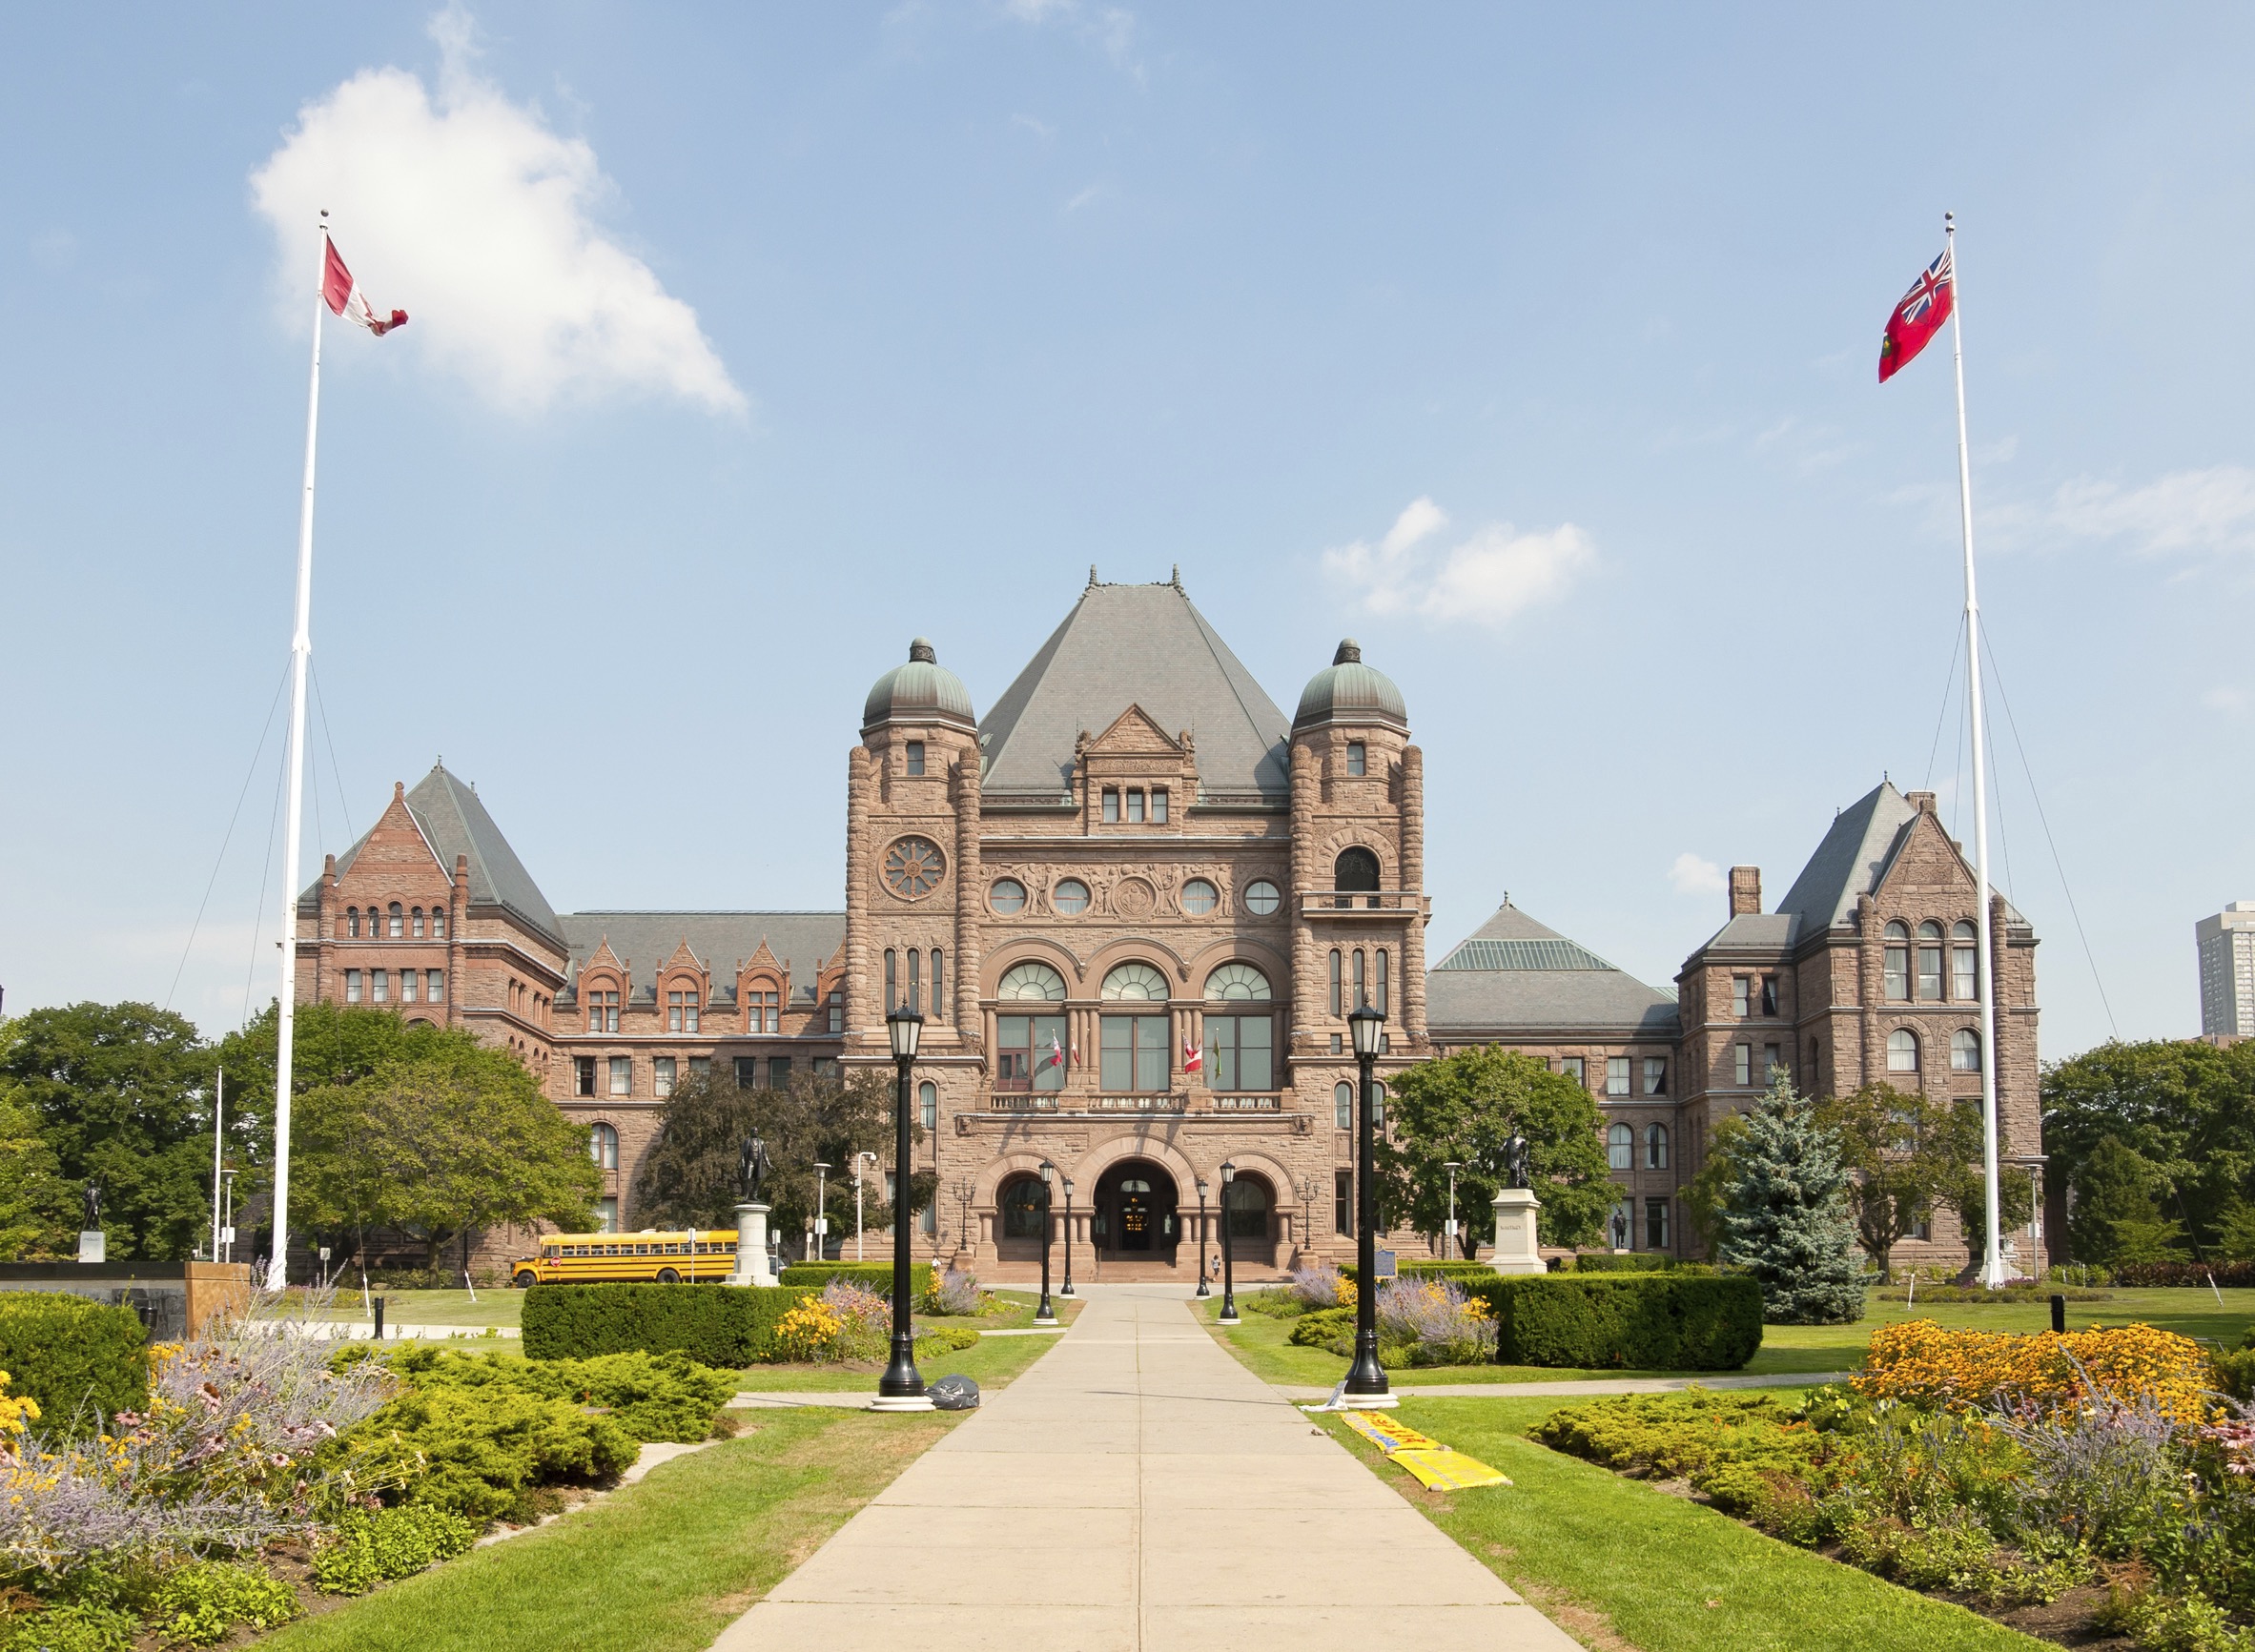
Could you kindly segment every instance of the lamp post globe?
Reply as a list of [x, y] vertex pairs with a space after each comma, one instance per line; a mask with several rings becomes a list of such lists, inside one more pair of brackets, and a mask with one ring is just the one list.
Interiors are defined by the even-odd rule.
[[1384, 1019], [1384, 1014], [1364, 1002], [1347, 1017], [1359, 1072], [1356, 1167], [1358, 1262], [1355, 1356], [1344, 1383], [1343, 1402], [1353, 1409], [1390, 1408], [1398, 1404], [1377, 1354], [1375, 1254], [1376, 1242], [1375, 1130], [1373, 1120], [1374, 1065], [1380, 1050]]
[[1062, 1280], [1059, 1295], [1065, 1297], [1075, 1296], [1071, 1269], [1073, 1239], [1073, 1208], [1075, 1182], [1069, 1177], [1062, 1177], [1061, 1184], [1065, 1199], [1066, 1221], [1063, 1229], [1064, 1259]]
[[1236, 1324], [1240, 1322], [1234, 1304], [1233, 1251], [1231, 1242], [1230, 1220], [1236, 1168], [1232, 1162], [1225, 1161], [1219, 1167], [1221, 1179], [1220, 1216], [1224, 1285], [1223, 1298], [1218, 1324]]
[[1056, 1324], [1050, 1283], [1051, 1216], [1051, 1187], [1056, 1174], [1055, 1165], [1044, 1158], [1038, 1167], [1042, 1187], [1041, 1228], [1041, 1291], [1034, 1324]]
[[911, 1152], [911, 1070], [919, 1045], [923, 1015], [904, 1003], [887, 1013], [887, 1030], [896, 1068], [895, 1122], [895, 1193], [893, 1214], [892, 1318], [891, 1358], [872, 1408], [881, 1411], [919, 1411], [933, 1408], [913, 1358], [913, 1334], [910, 1290], [911, 1242], [908, 1214]]
[[1211, 1296], [1207, 1276], [1205, 1251], [1207, 1239], [1207, 1203], [1209, 1184], [1204, 1177], [1196, 1179], [1196, 1188], [1199, 1203], [1199, 1254], [1198, 1267], [1199, 1277], [1195, 1294], [1196, 1297], [1206, 1298]]

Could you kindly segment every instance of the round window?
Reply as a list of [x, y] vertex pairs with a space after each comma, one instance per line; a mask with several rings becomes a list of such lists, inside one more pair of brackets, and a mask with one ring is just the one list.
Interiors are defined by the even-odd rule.
[[913, 900], [926, 896], [938, 886], [945, 864], [944, 857], [937, 845], [922, 837], [912, 836], [900, 839], [888, 849], [883, 862], [883, 877], [889, 889], [901, 899]]
[[1076, 915], [1086, 910], [1090, 903], [1090, 894], [1087, 885], [1076, 879], [1064, 879], [1053, 887], [1052, 906], [1061, 915]]
[[1246, 908], [1256, 915], [1271, 915], [1281, 907], [1281, 894], [1276, 885], [1266, 880], [1256, 880], [1245, 888], [1244, 897]]
[[991, 888], [991, 904], [994, 910], [1002, 915], [1016, 914], [1024, 908], [1026, 902], [1026, 889], [1022, 883], [1013, 878], [997, 879]]
[[1193, 879], [1184, 885], [1181, 894], [1181, 905], [1184, 912], [1193, 915], [1203, 915], [1213, 912], [1219, 904], [1219, 894], [1215, 885], [1205, 879]]

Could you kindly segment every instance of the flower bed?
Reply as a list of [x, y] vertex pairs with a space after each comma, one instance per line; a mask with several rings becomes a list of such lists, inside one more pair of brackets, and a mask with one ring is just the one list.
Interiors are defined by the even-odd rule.
[[1775, 1535], [1923, 1591], [1948, 1596], [2031, 1632], [2077, 1644], [2109, 1633], [2158, 1652], [2248, 1652], [2255, 1647], [2255, 1418], [2212, 1390], [2206, 1355], [2187, 1339], [2138, 1326], [2056, 1336], [1946, 1332], [1926, 1320], [1878, 1332], [1867, 1366], [1849, 1386], [1816, 1390], [1796, 1405], [1769, 1395], [1704, 1392], [1611, 1397], [1553, 1412], [1535, 1432], [1548, 1444], [1630, 1475], [1685, 1481], [1696, 1496]]

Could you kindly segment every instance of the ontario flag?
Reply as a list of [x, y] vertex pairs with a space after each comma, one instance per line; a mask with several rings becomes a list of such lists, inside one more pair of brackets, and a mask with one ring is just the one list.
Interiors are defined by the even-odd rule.
[[331, 311], [379, 337], [408, 321], [409, 316], [402, 310], [391, 310], [386, 317], [373, 309], [332, 241], [326, 244], [323, 297]]
[[1878, 360], [1878, 380], [1882, 383], [1914, 359], [1949, 318], [1954, 311], [1954, 275], [1951, 251], [1947, 248], [1923, 273], [1895, 309], [1886, 327]]
[[1066, 1057], [1054, 1032], [1051, 1050], [1043, 1063], [1043, 1068], [1063, 1068], [1066, 1064]]

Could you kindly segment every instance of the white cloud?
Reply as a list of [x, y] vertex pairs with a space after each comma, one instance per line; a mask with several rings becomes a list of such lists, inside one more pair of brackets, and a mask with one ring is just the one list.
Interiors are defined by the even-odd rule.
[[364, 70], [300, 112], [298, 124], [251, 180], [256, 206], [277, 234], [280, 278], [293, 322], [300, 315], [318, 244], [312, 232], [319, 210], [330, 209], [340, 250], [379, 308], [404, 307], [414, 318], [398, 342], [498, 405], [522, 413], [621, 392], [673, 396], [719, 413], [741, 413], [748, 404], [686, 302], [667, 294], [650, 268], [604, 231], [593, 213], [615, 194], [589, 144], [552, 132], [536, 107], [516, 104], [473, 71], [470, 19], [450, 9], [430, 25], [443, 58], [435, 96], [417, 75], [397, 69]]
[[1686, 850], [1677, 856], [1669, 872], [1670, 883], [1676, 891], [1683, 894], [1709, 894], [1722, 891], [1726, 886], [1724, 876], [1719, 865]]
[[1594, 544], [1581, 529], [1568, 522], [1546, 532], [1520, 533], [1509, 523], [1489, 524], [1445, 551], [1428, 544], [1449, 520], [1430, 498], [1419, 498], [1404, 508], [1378, 545], [1361, 540], [1324, 551], [1323, 565], [1334, 579], [1354, 589], [1366, 611], [1380, 615], [1412, 615], [1436, 624], [1461, 622], [1499, 628], [1527, 607], [1563, 595], [1576, 577], [1595, 561]]
[[2206, 708], [2236, 716], [2246, 713], [2255, 700], [2246, 689], [2229, 685], [2217, 685], [2205, 691], [2201, 698], [2202, 704]]
[[2170, 473], [2144, 486], [2127, 489], [2110, 482], [2079, 479], [2062, 485], [2049, 516], [2054, 527], [2080, 538], [2127, 540], [2140, 554], [2255, 551], [2255, 473], [2238, 464]]
[[1082, 37], [1097, 42], [1115, 68], [1140, 83], [1145, 75], [1134, 51], [1138, 19], [1133, 11], [1117, 6], [1084, 6], [1080, 0], [1003, 0], [1002, 12], [1016, 22], [1038, 27], [1054, 22], [1070, 23]]

